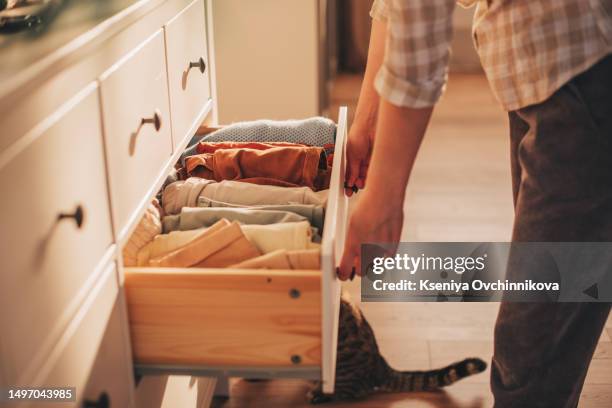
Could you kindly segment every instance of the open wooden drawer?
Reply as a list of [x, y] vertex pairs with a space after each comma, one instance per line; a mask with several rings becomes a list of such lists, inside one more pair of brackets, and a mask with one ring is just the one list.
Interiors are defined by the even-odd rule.
[[183, 374], [207, 376], [223, 375], [259, 378], [278, 377], [296, 377], [322, 380], [325, 392], [333, 392], [335, 371], [340, 286], [335, 269], [343, 248], [348, 202], [343, 191], [345, 164], [345, 143], [347, 131], [346, 108], [340, 108], [333, 165], [322, 242], [321, 270], [302, 271], [290, 270], [273, 270], [145, 268], [125, 268], [125, 284], [135, 366], [138, 374]]

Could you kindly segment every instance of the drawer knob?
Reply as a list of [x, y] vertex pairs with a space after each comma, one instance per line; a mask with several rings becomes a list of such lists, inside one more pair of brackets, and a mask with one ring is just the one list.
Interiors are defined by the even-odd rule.
[[153, 124], [155, 128], [156, 131], [160, 131], [162, 123], [161, 122], [161, 113], [157, 108], [154, 113], [153, 117], [149, 118], [143, 118], [141, 121], [141, 126], [147, 124]]
[[189, 63], [189, 69], [194, 68], [198, 68], [202, 74], [205, 72], [206, 68], [206, 64], [203, 58], [201, 56], [198, 61]]
[[78, 205], [73, 213], [60, 213], [58, 216], [58, 221], [60, 221], [66, 219], [73, 219], [79, 229], [81, 228], [84, 222], [85, 214], [82, 206]]
[[102, 392], [99, 396], [97, 400], [85, 400], [82, 405], [82, 408], [109, 408], [111, 407], [110, 398], [106, 392]]

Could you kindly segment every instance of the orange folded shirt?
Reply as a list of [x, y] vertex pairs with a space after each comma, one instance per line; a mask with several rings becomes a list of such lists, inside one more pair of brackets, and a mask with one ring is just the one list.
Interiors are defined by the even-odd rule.
[[266, 143], [258, 142], [199, 142], [196, 148], [198, 154], [211, 153], [221, 149], [242, 149], [247, 148], [257, 150], [265, 150], [276, 147], [302, 147], [307, 145], [287, 142], [264, 142]]
[[327, 164], [324, 158], [323, 149], [319, 147], [301, 146], [286, 146], [282, 147], [272, 147], [265, 150], [249, 149], [251, 148], [229, 149], [220, 148], [211, 153], [207, 153], [186, 157], [186, 170], [189, 175], [218, 181], [227, 180], [243, 181], [258, 184], [264, 184], [291, 187], [306, 186], [316, 190], [327, 188], [328, 177]]

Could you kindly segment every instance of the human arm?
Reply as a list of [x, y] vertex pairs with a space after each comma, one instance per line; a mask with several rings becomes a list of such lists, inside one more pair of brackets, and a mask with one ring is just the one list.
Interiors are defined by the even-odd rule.
[[422, 140], [430, 118], [433, 108], [412, 108], [398, 107], [382, 100], [380, 104], [378, 124], [376, 130], [377, 139], [372, 154], [368, 186], [352, 211], [349, 222], [344, 251], [339, 270], [339, 276], [343, 281], [356, 273], [361, 275], [360, 252], [362, 243], [399, 243], [403, 220], [403, 208], [406, 186]]
[[443, 90], [446, 79], [452, 25], [451, 21], [454, 4], [453, 0], [396, 0], [391, 5], [387, 24], [386, 47], [383, 63], [375, 79], [375, 88], [380, 95], [379, 107], [373, 148], [368, 173], [368, 185], [352, 211], [349, 221], [344, 251], [338, 272], [339, 277], [344, 280], [356, 273], [361, 275], [360, 260], [360, 249], [362, 243], [382, 243], [395, 244], [399, 241], [403, 224], [403, 207], [406, 186], [433, 109]]
[[353, 122], [349, 131], [347, 143], [347, 162], [345, 179], [347, 188], [344, 190], [349, 197], [353, 194], [352, 185], [360, 189], [364, 188], [375, 134], [379, 103], [379, 96], [374, 87], [374, 80], [383, 62], [387, 24], [385, 19], [373, 18], [366, 67]]

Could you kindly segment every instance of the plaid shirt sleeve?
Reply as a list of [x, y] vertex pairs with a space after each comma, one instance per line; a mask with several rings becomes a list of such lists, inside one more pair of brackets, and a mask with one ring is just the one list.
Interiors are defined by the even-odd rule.
[[375, 87], [380, 96], [392, 104], [400, 107], [423, 108], [435, 105], [443, 92], [446, 82], [452, 32], [452, 16], [456, 0], [376, 0], [371, 11], [372, 18], [387, 19], [387, 32], [384, 62], [375, 79]]
[[388, 17], [388, 0], [374, 0], [371, 8], [370, 13], [371, 18], [382, 21], [386, 21]]

